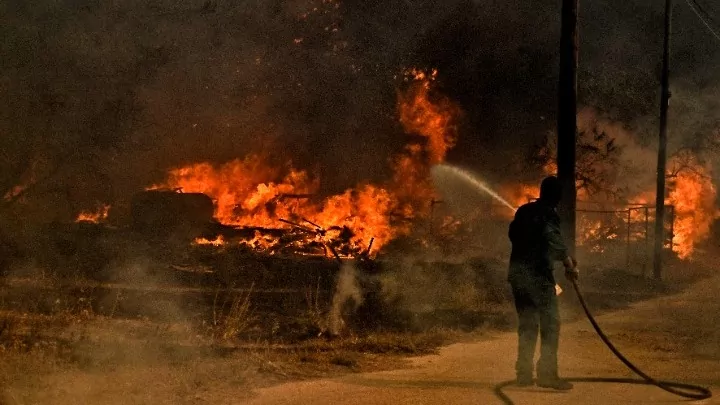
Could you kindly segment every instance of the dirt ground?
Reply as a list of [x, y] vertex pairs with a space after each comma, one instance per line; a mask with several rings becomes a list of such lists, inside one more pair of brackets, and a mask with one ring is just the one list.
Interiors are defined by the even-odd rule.
[[[492, 394], [493, 385], [512, 378], [516, 339], [513, 333], [484, 330], [468, 333], [437, 330], [422, 334], [375, 334], [332, 341], [318, 339], [285, 348], [258, 343], [241, 347], [208, 347], [182, 325], [152, 323], [145, 320], [79, 319], [76, 315], [67, 319], [54, 315], [53, 322], [23, 316], [2, 328], [28, 328], [27, 340], [3, 341], [0, 350], [4, 362], [0, 368], [1, 405], [50, 404], [329, 404], [340, 403], [357, 404], [414, 403], [425, 404], [502, 403]], [[678, 380], [720, 388], [720, 302], [715, 298], [720, 287], [720, 277], [712, 277], [686, 288], [682, 293], [654, 298], [628, 306], [607, 307], [598, 320], [610, 337], [629, 358], [656, 378]], [[563, 294], [564, 325], [561, 340], [561, 366], [565, 376], [631, 376], [603, 345], [587, 321], [577, 316], [570, 289]], [[651, 387], [598, 384], [578, 384], [572, 392], [559, 394], [537, 389], [508, 389], [516, 404], [571, 403], [617, 404], [622, 403], [674, 403], [680, 400]], [[407, 360], [407, 356], [433, 353], [433, 348], [448, 341], [463, 342], [444, 347], [437, 353]], [[42, 334], [60, 335], [60, 339], [45, 341]]]
[[[286, 384], [260, 390], [248, 404], [411, 404], [502, 404], [493, 394], [493, 385], [513, 377], [513, 359], [516, 341], [513, 333], [500, 333], [487, 341], [451, 345], [442, 349], [439, 354], [414, 359], [412, 368], [394, 371], [353, 375], [335, 379]], [[597, 319], [610, 337], [627, 356], [644, 370], [657, 378], [690, 382], [710, 387], [717, 393], [720, 387], [720, 303], [716, 298], [720, 287], [720, 276], [696, 284], [683, 293], [642, 302], [627, 309], [603, 315]], [[510, 388], [508, 392], [516, 404], [636, 404], [679, 403], [685, 401], [652, 387], [605, 384], [578, 383], [573, 391], [558, 393], [536, 388]], [[561, 339], [561, 370], [566, 377], [606, 376], [631, 377], [630, 373], [602, 344], [587, 321], [581, 320], [564, 326]], [[720, 403], [720, 396], [696, 403]]]

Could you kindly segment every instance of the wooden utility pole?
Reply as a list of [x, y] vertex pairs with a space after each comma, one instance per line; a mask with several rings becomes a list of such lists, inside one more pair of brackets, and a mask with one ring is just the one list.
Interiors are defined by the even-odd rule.
[[577, 76], [578, 54], [578, 0], [562, 0], [560, 52], [560, 58], [557, 125], [558, 129], [557, 155], [558, 177], [562, 185], [562, 200], [558, 208], [562, 220], [564, 237], [572, 255], [574, 255], [576, 243], [576, 195], [575, 174], [577, 118]]
[[661, 279], [662, 267], [662, 260], [664, 245], [664, 212], [665, 188], [667, 129], [667, 119], [670, 95], [669, 86], [669, 51], [671, 28], [671, 18], [672, 4], [671, 0], [665, 0], [665, 23], [663, 62], [661, 81], [660, 129], [659, 140], [657, 170], [656, 206], [654, 260], [653, 274], [655, 279]]

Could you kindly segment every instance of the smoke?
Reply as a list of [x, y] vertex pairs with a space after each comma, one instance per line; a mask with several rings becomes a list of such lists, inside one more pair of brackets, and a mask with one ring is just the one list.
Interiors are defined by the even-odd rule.
[[621, 122], [612, 120], [592, 108], [583, 108], [578, 113], [578, 132], [587, 134], [585, 138], [590, 138], [598, 134], [605, 134], [611, 139], [617, 152], [616, 160], [609, 159], [605, 162], [592, 161], [587, 163], [593, 168], [584, 168], [588, 171], [597, 170], [603, 164], [608, 166], [598, 174], [606, 177], [605, 181], [623, 190], [626, 198], [632, 197], [651, 189], [655, 181], [655, 176], [657, 161], [657, 144], [644, 145], [640, 143], [642, 138], [638, 133], [633, 131]]
[[[295, 167], [317, 170], [324, 193], [336, 193], [365, 180], [378, 181], [390, 176], [387, 159], [406, 143], [396, 118], [396, 76], [407, 67], [437, 68], [442, 91], [467, 112], [457, 144], [447, 159], [500, 180], [521, 173], [528, 166], [509, 163], [553, 126], [556, 100], [558, 7], [555, 1], [404, 1], [326, 1], [314, 0], [230, 2], [201, 0], [167, 1], [88, 2], [42, 0], [34, 2], [7, 2], [2, 5], [3, 35], [7, 40], [0, 56], [0, 96], [6, 108], [1, 111], [0, 195], [32, 178], [37, 183], [24, 198], [25, 204], [48, 208], [22, 211], [23, 216], [44, 221], [67, 220], [102, 201], [117, 207], [137, 190], [161, 180], [169, 168], [201, 161], [221, 163], [259, 152], [280, 166], [292, 160]], [[640, 0], [591, 2], [581, 9], [580, 101], [622, 122], [655, 124], [662, 6]], [[718, 86], [715, 74], [720, 52], [691, 13], [677, 5], [673, 43], [673, 91], [671, 132], [699, 136], [707, 125], [715, 125], [719, 113], [712, 99]]]
[[350, 262], [345, 262], [338, 273], [336, 283], [335, 290], [328, 315], [328, 330], [333, 335], [339, 335], [345, 324], [343, 318], [345, 314], [350, 313], [357, 309], [363, 303], [363, 296], [361, 288], [358, 281], [358, 271], [354, 264]]
[[389, 264], [390, 270], [379, 277], [383, 297], [386, 302], [400, 309], [416, 314], [429, 314], [447, 311], [457, 313], [488, 310], [493, 303], [503, 303], [507, 297], [506, 266], [497, 260], [484, 258], [467, 259], [457, 263], [453, 263], [447, 260], [420, 260], [408, 257], [396, 260]]

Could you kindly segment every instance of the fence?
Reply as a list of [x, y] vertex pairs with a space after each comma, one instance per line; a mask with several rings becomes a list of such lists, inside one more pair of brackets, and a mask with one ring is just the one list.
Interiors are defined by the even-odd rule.
[[[611, 261], [613, 266], [625, 266], [627, 270], [645, 275], [651, 269], [654, 247], [655, 205], [632, 204], [613, 204], [588, 201], [578, 201], [576, 212], [576, 231], [578, 250], [587, 255], [597, 255], [602, 254], [603, 260]], [[504, 237], [507, 224], [513, 218], [513, 211], [504, 206], [493, 201], [480, 202], [475, 208], [474, 214], [467, 219], [471, 222], [487, 220], [502, 223], [494, 232]], [[672, 251], [674, 234], [674, 205], [665, 205], [665, 248]], [[434, 200], [431, 205], [431, 218], [437, 220], [448, 214], [443, 201]]]
[[[654, 247], [655, 207], [647, 205], [615, 205], [612, 209], [591, 207], [592, 203], [578, 204], [576, 220], [576, 230], [578, 249], [582, 249], [586, 254], [601, 253], [623, 261], [627, 270], [638, 269], [644, 276], [649, 269], [652, 262]], [[665, 205], [665, 241], [662, 246], [672, 251], [674, 234], [674, 205]]]

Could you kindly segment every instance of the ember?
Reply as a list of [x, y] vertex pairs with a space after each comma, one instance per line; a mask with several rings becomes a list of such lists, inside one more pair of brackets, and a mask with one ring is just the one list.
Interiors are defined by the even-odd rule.
[[76, 219], [76, 222], [81, 222], [100, 223], [106, 221], [107, 219], [110, 208], [110, 205], [101, 205], [94, 211], [84, 211], [79, 214]]

